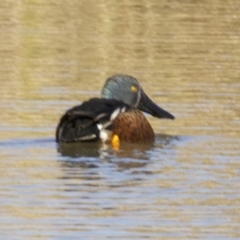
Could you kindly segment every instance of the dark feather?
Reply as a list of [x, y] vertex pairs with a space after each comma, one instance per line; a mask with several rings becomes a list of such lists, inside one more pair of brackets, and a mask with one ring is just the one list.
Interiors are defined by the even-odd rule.
[[111, 129], [112, 123], [110, 119], [113, 112], [117, 109], [121, 109], [126, 108], [126, 110], [130, 109], [131, 107], [124, 103], [120, 101], [111, 99], [106, 99], [94, 98], [85, 102], [81, 105], [74, 107], [66, 112], [61, 118], [56, 131], [56, 142], [64, 142], [87, 141], [95, 141], [99, 140], [99, 135], [100, 131], [97, 124], [105, 125], [106, 129]]

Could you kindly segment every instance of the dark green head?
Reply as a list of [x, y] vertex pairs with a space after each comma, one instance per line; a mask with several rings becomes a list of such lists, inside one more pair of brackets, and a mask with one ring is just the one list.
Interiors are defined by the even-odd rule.
[[101, 97], [107, 99], [113, 99], [121, 101], [133, 107], [137, 108], [154, 116], [153, 117], [174, 119], [174, 116], [159, 107], [145, 94], [137, 80], [133, 77], [126, 75], [114, 75], [106, 80], [106, 82], [102, 90]]

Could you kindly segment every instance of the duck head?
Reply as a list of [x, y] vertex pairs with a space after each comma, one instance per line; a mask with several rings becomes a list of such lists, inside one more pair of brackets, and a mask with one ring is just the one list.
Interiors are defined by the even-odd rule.
[[174, 116], [168, 112], [163, 109], [159, 107], [145, 94], [137, 80], [133, 77], [126, 75], [114, 75], [106, 80], [106, 82], [102, 90], [101, 97], [102, 98], [109, 99], [113, 99], [121, 101], [133, 107], [150, 114], [155, 117], [160, 118], [174, 119]]

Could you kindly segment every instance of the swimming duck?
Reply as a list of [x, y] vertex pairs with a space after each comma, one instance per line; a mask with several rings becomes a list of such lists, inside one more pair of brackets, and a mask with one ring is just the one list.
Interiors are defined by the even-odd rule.
[[144, 92], [139, 83], [134, 77], [126, 75], [115, 75], [107, 79], [101, 93], [101, 98], [93, 98], [83, 103], [68, 110], [61, 118], [56, 131], [56, 142], [78, 142], [93, 141], [112, 142], [112, 144], [118, 145], [120, 141], [153, 143], [155, 138], [153, 130], [149, 122], [141, 111], [148, 113], [155, 117], [160, 118], [174, 119], [174, 116], [170, 113], [157, 106]]

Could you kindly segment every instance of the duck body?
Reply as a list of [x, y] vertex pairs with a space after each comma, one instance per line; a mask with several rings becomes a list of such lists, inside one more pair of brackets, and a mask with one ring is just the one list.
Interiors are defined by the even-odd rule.
[[174, 119], [173, 115], [160, 108], [148, 98], [148, 96], [144, 93], [136, 79], [130, 76], [124, 75], [116, 75], [109, 78], [104, 85], [101, 98], [93, 98], [83, 103], [68, 110], [61, 118], [56, 131], [56, 142], [71, 142], [100, 141], [105, 142], [112, 141], [115, 136], [121, 141], [132, 142], [146, 142], [150, 143], [154, 142], [154, 133], [151, 126], [141, 110], [147, 112], [156, 117], [161, 118], [167, 118]]

